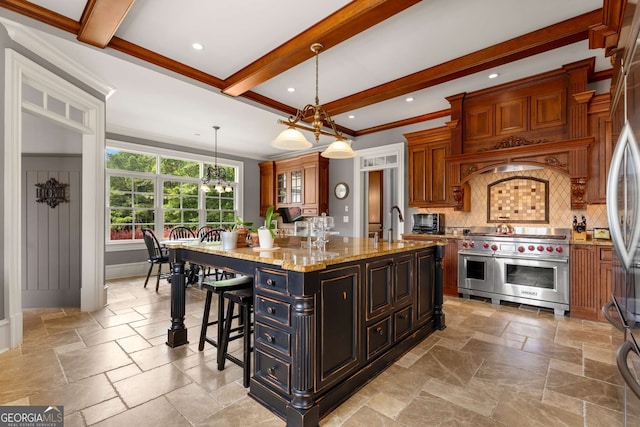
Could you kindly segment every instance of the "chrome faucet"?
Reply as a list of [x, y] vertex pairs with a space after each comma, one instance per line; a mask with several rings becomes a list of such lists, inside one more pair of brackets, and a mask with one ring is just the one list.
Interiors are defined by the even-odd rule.
[[[395, 205], [390, 209], [391, 221], [392, 222], [393, 212], [395, 209], [398, 213], [398, 217], [400, 223], [404, 221], [402, 213], [400, 209], [397, 205]], [[392, 243], [393, 239], [393, 227], [388, 228], [388, 244]]]

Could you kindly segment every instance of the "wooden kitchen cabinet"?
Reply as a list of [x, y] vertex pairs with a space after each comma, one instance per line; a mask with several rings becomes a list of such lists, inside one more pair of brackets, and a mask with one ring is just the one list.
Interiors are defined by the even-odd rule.
[[594, 136], [594, 141], [589, 147], [589, 184], [587, 187], [587, 200], [589, 204], [606, 203], [606, 188], [609, 168], [615, 144], [615, 140], [612, 134], [612, 122], [610, 116], [610, 95], [608, 93], [595, 96], [590, 103], [588, 113], [588, 134]]
[[453, 194], [448, 184], [447, 173], [447, 166], [444, 158], [450, 154], [450, 130], [446, 127], [442, 127], [403, 135], [408, 140], [409, 187], [409, 207], [446, 207], [453, 206]]
[[402, 240], [423, 240], [434, 241], [440, 243], [444, 246], [444, 256], [442, 261], [443, 267], [443, 294], [445, 295], [458, 296], [458, 239], [454, 238], [440, 238], [436, 235], [426, 234], [402, 234]]
[[600, 277], [600, 297], [599, 306], [597, 312], [597, 318], [601, 321], [606, 321], [601, 311], [602, 306], [611, 300], [611, 296], [613, 289], [613, 271], [612, 269], [613, 265], [612, 261], [613, 251], [612, 247], [599, 247], [599, 267], [598, 269]]
[[269, 205], [273, 205], [277, 208], [284, 207], [299, 207], [303, 215], [310, 216], [319, 215], [323, 212], [328, 213], [329, 197], [329, 159], [321, 157], [320, 152], [272, 162], [266, 162], [260, 163], [260, 210], [263, 217]]
[[612, 248], [608, 246], [571, 244], [570, 279], [571, 284], [570, 297], [570, 313], [571, 317], [593, 320], [605, 320], [601, 313], [601, 308], [610, 298], [612, 287]]
[[259, 163], [260, 171], [260, 216], [265, 216], [269, 206], [275, 205], [275, 166], [273, 161]]

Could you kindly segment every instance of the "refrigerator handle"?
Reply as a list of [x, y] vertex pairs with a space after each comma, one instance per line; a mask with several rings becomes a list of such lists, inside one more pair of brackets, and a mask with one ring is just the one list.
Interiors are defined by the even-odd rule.
[[640, 398], [640, 385], [635, 377], [631, 371], [627, 363], [627, 357], [629, 352], [632, 351], [637, 354], [639, 354], [631, 341], [626, 341], [617, 349], [616, 360], [617, 366], [620, 373], [629, 387], [632, 392], [636, 395], [636, 397]]
[[617, 329], [624, 333], [625, 332], [625, 328], [622, 322], [614, 318], [610, 313], [610, 309], [616, 307], [613, 300], [602, 306], [601, 310], [602, 314], [609, 323]]

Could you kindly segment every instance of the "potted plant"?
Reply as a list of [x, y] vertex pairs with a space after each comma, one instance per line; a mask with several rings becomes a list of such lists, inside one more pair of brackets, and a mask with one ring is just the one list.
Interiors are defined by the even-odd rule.
[[234, 226], [233, 224], [232, 231], [237, 231], [237, 247], [247, 247], [248, 245], [247, 241], [247, 237], [249, 233], [249, 229], [253, 224], [252, 222], [244, 221], [240, 216], [236, 216]]
[[276, 228], [274, 224], [274, 221], [280, 214], [274, 211], [274, 206], [269, 206], [266, 213], [265, 218], [265, 225], [258, 229], [260, 247], [265, 249], [269, 249], [273, 247], [273, 241], [275, 237], [274, 229]]
[[259, 239], [258, 230], [259, 229], [251, 227], [249, 232], [249, 236], [251, 243], [252, 247], [253, 245], [254, 247], [259, 245]]

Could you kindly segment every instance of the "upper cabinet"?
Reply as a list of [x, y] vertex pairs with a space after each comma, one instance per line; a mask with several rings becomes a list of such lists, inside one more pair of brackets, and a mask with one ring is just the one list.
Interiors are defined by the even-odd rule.
[[260, 186], [260, 214], [264, 216], [268, 207], [274, 204], [276, 208], [285, 207], [299, 207], [305, 216], [312, 216], [319, 215], [324, 212], [328, 214], [329, 196], [329, 159], [323, 158], [319, 152], [292, 158], [260, 163], [260, 170], [261, 181]]
[[404, 135], [408, 142], [409, 184], [409, 207], [442, 207], [453, 206], [453, 194], [448, 184], [448, 174], [445, 159], [450, 153], [450, 130], [446, 127], [432, 129], [411, 133]]

